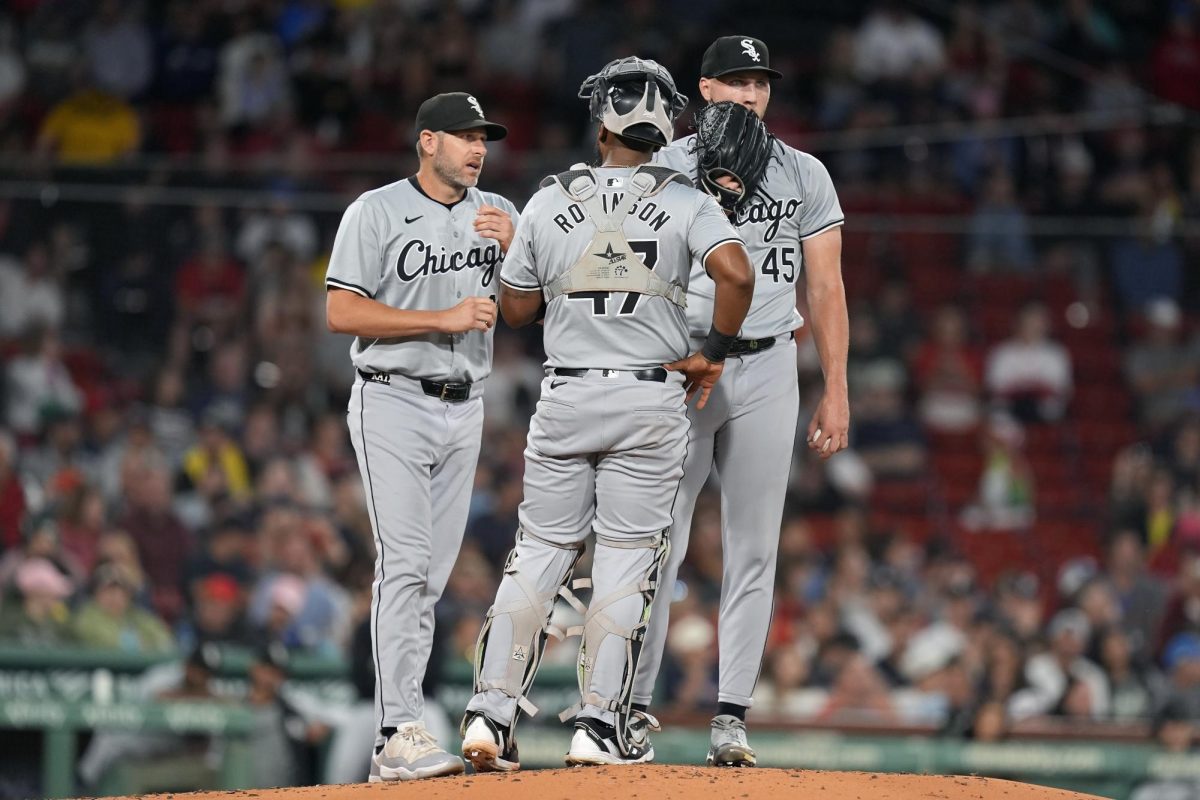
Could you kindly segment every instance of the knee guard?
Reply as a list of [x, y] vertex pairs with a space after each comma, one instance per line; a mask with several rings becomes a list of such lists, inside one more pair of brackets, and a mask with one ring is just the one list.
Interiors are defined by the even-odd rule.
[[[504, 573], [519, 590], [519, 598], [502, 603], [499, 597], [489, 610], [477, 640], [474, 664], [474, 691], [478, 693], [495, 689], [517, 700], [517, 712], [513, 720], [513, 727], [521, 711], [532, 717], [539, 711], [525, 696], [535, 677], [548, 635], [562, 640], [564, 632], [549, 623], [556, 600], [566, 590], [566, 586], [583, 552], [583, 546], [565, 548], [518, 529], [515, 546], [506, 559]], [[485, 679], [481, 672], [495, 621], [507, 617], [512, 633], [504, 677], [498, 680]], [[521, 552], [525, 551], [525, 560], [529, 560], [530, 548], [548, 557], [545, 564], [536, 565], [537, 574], [529, 574], [532, 565], [523, 565]], [[539, 592], [539, 586], [548, 586], [547, 590]], [[494, 646], [504, 646], [502, 640]]]
[[[577, 714], [586, 704], [616, 713], [617, 744], [623, 755], [629, 752], [628, 725], [632, 713], [631, 700], [633, 684], [659, 579], [659, 574], [669, 552], [669, 528], [654, 535], [635, 540], [614, 540], [607, 537], [597, 537], [598, 544], [623, 549], [649, 549], [653, 551], [641, 581], [621, 587], [604, 597], [594, 598], [586, 609], [571, 590], [561, 590], [565, 599], [584, 616], [585, 624], [567, 629], [567, 636], [582, 634], [578, 670], [581, 701], [560, 713], [560, 720], [564, 722]], [[611, 635], [624, 639], [625, 663], [617, 697], [602, 697], [591, 689], [595, 660], [605, 639]], [[642, 605], [636, 623], [629, 627], [620, 626], [605, 610], [613, 604], [633, 595], [641, 595]], [[572, 583], [572, 590], [593, 588], [591, 579], [578, 579]]]

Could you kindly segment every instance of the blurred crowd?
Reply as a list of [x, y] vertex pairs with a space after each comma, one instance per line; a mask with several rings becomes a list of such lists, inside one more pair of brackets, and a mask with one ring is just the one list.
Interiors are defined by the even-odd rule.
[[[418, 103], [435, 92], [468, 88], [511, 135], [490, 149], [482, 184], [522, 205], [542, 175], [590, 154], [578, 82], [610, 58], [633, 53], [661, 60], [690, 94], [702, 50], [718, 32], [763, 32], [781, 71], [766, 120], [776, 134], [827, 163], [847, 212], [844, 265], [851, 305], [852, 449], [822, 464], [798, 446], [781, 544], [775, 621], [754, 712], [817, 721], [933, 726], [950, 734], [995, 739], [1029, 718], [1151, 723], [1165, 745], [1186, 750], [1200, 732], [1200, 275], [1195, 267], [1200, 189], [1200, 4], [1189, 2], [997, 0], [955, 3], [763, 3], [732, 16], [721, 3], [563, 0], [177, 0], [165, 3], [10, 0], [0, 18], [0, 621], [0, 644], [187, 653], [206, 643], [278, 643], [293, 651], [360, 659], [374, 557], [370, 525], [345, 425], [350, 341], [325, 331], [323, 268], [341, 210], [358, 192], [414, 172], [411, 120]], [[526, 427], [542, 378], [539, 334], [500, 329], [485, 399], [487, 423], [466, 541], [438, 614], [443, 662], [467, 661], [516, 527]], [[708, 711], [716, 702], [715, 620], [720, 584], [720, 512], [710, 492], [699, 504], [689, 560], [667, 595], [676, 603], [657, 708]], [[813, 409], [821, 383], [814, 346], [799, 332], [802, 408]], [[571, 661], [562, 645], [547, 660]]]

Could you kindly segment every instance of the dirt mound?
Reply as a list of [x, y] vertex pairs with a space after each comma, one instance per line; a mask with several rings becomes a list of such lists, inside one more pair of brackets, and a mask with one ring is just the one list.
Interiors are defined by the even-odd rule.
[[470, 775], [403, 783], [345, 785], [231, 792], [196, 793], [170, 796], [176, 798], [280, 800], [293, 797], [309, 800], [541, 800], [704, 800], [818, 797], [822, 800], [994, 800], [1082, 800], [1096, 796], [982, 777], [905, 775], [787, 769], [716, 769], [685, 766], [650, 765], [525, 771], [511, 774]]

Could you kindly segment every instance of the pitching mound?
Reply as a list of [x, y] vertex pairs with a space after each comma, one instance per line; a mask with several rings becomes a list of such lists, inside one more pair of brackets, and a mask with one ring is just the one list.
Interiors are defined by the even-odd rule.
[[310, 800], [593, 800], [675, 800], [762, 799], [819, 797], [823, 800], [995, 800], [1083, 800], [1094, 796], [988, 778], [953, 776], [902, 775], [775, 769], [718, 770], [686, 766], [651, 765], [526, 771], [510, 774], [467, 775], [405, 783], [346, 785], [173, 795], [177, 798], [281, 800], [295, 798]]

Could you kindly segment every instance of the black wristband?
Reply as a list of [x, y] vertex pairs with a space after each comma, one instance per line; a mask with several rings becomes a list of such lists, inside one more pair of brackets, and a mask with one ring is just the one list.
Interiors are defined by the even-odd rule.
[[710, 330], [701, 350], [702, 356], [707, 360], [714, 363], [720, 363], [725, 360], [732, 345], [737, 339], [736, 335], [728, 335], [720, 333], [715, 327], [710, 326]]

